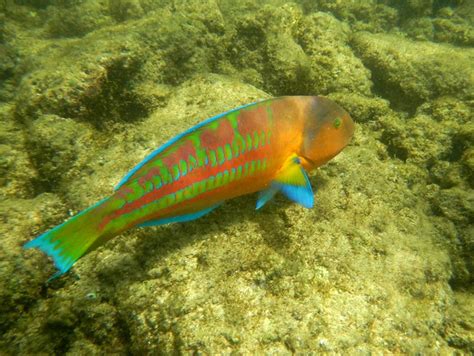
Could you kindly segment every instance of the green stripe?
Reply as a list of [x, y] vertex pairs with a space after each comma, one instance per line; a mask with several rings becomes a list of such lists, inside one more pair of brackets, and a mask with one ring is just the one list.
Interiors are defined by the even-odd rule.
[[162, 181], [160, 175], [156, 174], [158, 175], [154, 175], [152, 179], [153, 184], [155, 188], [155, 189], [159, 189], [162, 185]]
[[231, 160], [233, 158], [232, 153], [232, 149], [230, 145], [231, 144], [225, 144], [224, 148], [225, 154], [227, 160]]
[[206, 151], [201, 149], [200, 148], [197, 152], [197, 157], [198, 165], [199, 167], [203, 167], [205, 164], [205, 162], [207, 159]]
[[174, 165], [172, 168], [173, 176], [174, 181], [177, 181], [180, 177], [180, 173], [178, 165]]
[[198, 190], [199, 194], [201, 194], [205, 192], [206, 192], [206, 180], [204, 179], [200, 181], [199, 184]]
[[232, 143], [232, 153], [233, 157], [237, 158], [239, 155], [240, 151], [239, 146], [238, 139], [234, 138], [233, 142]]
[[253, 175], [255, 172], [256, 165], [256, 161], [251, 161], [250, 165], [249, 174], [249, 175]]
[[222, 183], [223, 174], [220, 172], [216, 174], [215, 179], [215, 187], [219, 187], [223, 184]]
[[144, 185], [144, 189], [145, 193], [148, 193], [154, 190], [154, 183], [153, 185], [152, 181], [146, 181]]
[[265, 144], [265, 132], [263, 131], [262, 130], [261, 135], [259, 140], [260, 144], [260, 147], [263, 147]]
[[196, 182], [191, 185], [191, 189], [190, 194], [191, 198], [194, 198], [198, 193], [198, 184]]
[[213, 150], [209, 150], [208, 152], [209, 160], [211, 167], [212, 167], [216, 166], [217, 162], [216, 158], [216, 154]]
[[135, 183], [130, 186], [131, 187], [133, 191], [134, 192], [128, 195], [127, 196], [127, 203], [130, 203], [138, 199], [143, 196], [144, 192], [144, 188], [137, 183]]
[[239, 134], [238, 137], [238, 144], [240, 148], [240, 152], [241, 154], [245, 153], [246, 149], [246, 145], [245, 140], [243, 136]]
[[227, 119], [228, 121], [231, 125], [234, 130], [238, 127], [238, 116], [240, 115], [241, 111], [242, 110], [239, 110], [232, 112], [227, 115]]
[[176, 203], [179, 203], [184, 200], [184, 193], [182, 188], [181, 190], [177, 191], [176, 194]]
[[197, 165], [197, 160], [193, 157], [195, 156], [189, 155], [188, 160], [188, 171], [190, 172], [194, 169], [195, 169]]
[[182, 190], [184, 190], [183, 194], [184, 194], [185, 199], [189, 199], [192, 198], [193, 194], [192, 189], [193, 188], [192, 185], [190, 185], [186, 187]]
[[259, 147], [259, 135], [257, 131], [254, 132], [253, 144], [253, 148], [256, 149]]
[[249, 162], [246, 162], [243, 168], [243, 177], [247, 177], [248, 173], [249, 166]]
[[224, 151], [222, 147], [218, 147], [217, 150], [217, 160], [219, 164], [220, 165], [221, 165], [225, 162], [225, 158]]
[[228, 170], [225, 170], [223, 173], [223, 175], [222, 184], [225, 185], [229, 183], [229, 174]]
[[185, 160], [180, 160], [179, 164], [181, 173], [183, 176], [187, 174], [188, 169], [187, 168], [187, 164]]
[[237, 167], [236, 179], [240, 179], [242, 175], [242, 167], [241, 165]]
[[249, 133], [248, 135], [247, 133], [246, 140], [247, 151], [250, 151], [252, 148], [252, 139]]
[[232, 168], [230, 174], [229, 178], [229, 182], [230, 182], [234, 181], [236, 174], [236, 169], [234, 168]]
[[160, 174], [162, 179], [162, 183], [164, 184], [168, 184], [172, 182], [172, 178], [167, 167], [161, 167], [160, 170]]
[[207, 180], [206, 185], [206, 190], [208, 191], [214, 189], [215, 183], [214, 185], [215, 181], [215, 180], [214, 176], [210, 176]]

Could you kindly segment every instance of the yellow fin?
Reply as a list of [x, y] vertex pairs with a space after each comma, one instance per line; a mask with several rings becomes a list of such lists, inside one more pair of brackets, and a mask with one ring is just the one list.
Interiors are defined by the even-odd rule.
[[257, 204], [257, 209], [259, 209], [275, 195], [277, 191], [281, 191], [286, 197], [308, 208], [314, 207], [314, 198], [312, 188], [304, 168], [302, 167], [300, 158], [296, 155], [291, 155], [278, 172], [272, 182], [269, 188], [264, 191], [260, 192]]

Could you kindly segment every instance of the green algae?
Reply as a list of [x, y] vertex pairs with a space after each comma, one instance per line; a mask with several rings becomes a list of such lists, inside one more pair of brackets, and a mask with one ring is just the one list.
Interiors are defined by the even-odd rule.
[[[462, 99], [472, 100], [474, 93], [474, 78], [472, 74], [472, 63], [474, 59], [474, 51], [470, 49], [458, 49], [445, 45], [407, 41], [401, 42], [397, 36], [382, 34], [359, 33], [354, 36], [353, 43], [354, 48], [361, 58], [363, 62], [372, 71], [375, 88], [373, 89], [382, 96], [390, 99], [392, 105], [408, 111], [418, 107], [422, 103], [443, 96], [452, 96]], [[418, 53], [423, 53], [422, 57]]]
[[[474, 76], [472, 44], [472, 6], [462, 1], [383, 1], [265, 1], [258, 5], [253, 1], [50, 1], [3, 1], [0, 23], [0, 120], [0, 208], [2, 244], [0, 248], [0, 351], [13, 354], [60, 353], [168, 354], [173, 353], [298, 353], [321, 352], [346, 353], [468, 353], [474, 351], [473, 279], [474, 265], [473, 122]], [[236, 106], [275, 95], [324, 94], [342, 104], [359, 124], [352, 145], [310, 178], [317, 190], [315, 209], [307, 210], [279, 197], [256, 214], [254, 196], [238, 198], [195, 222], [129, 231], [79, 261], [69, 274], [49, 284], [44, 283], [55, 270], [50, 261], [37, 251], [23, 251], [20, 245], [109, 194], [121, 177], [153, 149], [202, 119]]]

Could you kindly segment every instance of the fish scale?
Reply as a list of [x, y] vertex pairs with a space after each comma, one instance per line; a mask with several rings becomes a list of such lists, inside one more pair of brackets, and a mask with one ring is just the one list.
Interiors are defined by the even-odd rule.
[[121, 180], [112, 195], [80, 213], [64, 223], [25, 244], [26, 248], [37, 247], [53, 258], [58, 271], [53, 277], [63, 274], [82, 256], [124, 231], [136, 226], [141, 227], [193, 220], [207, 214], [226, 200], [249, 193], [260, 192], [257, 203], [257, 209], [262, 208], [279, 190], [289, 198], [306, 207], [313, 206], [313, 193], [306, 172], [325, 163], [348, 144], [354, 131], [354, 124], [347, 112], [330, 100], [322, 97], [301, 97], [276, 98], [246, 105], [211, 118], [182, 133], [150, 154]]
[[[220, 122], [215, 122], [193, 134], [195, 138], [183, 137], [181, 141], [176, 141], [175, 145], [183, 147], [190, 143], [193, 145], [193, 152], [185, 150], [187, 154], [195, 160], [196, 152], [203, 150], [197, 165], [188, 175], [188, 165], [183, 158], [182, 152], [177, 148], [170, 153], [162, 152], [163, 157], [157, 155], [154, 160], [149, 162], [149, 166], [144, 168], [128, 179], [132, 181], [136, 179], [141, 183], [133, 190], [133, 194], [137, 199], [124, 205], [124, 209], [116, 211], [111, 219], [119, 218], [123, 214], [135, 209], [142, 209], [148, 205], [144, 203], [150, 200], [160, 199], [161, 208], [179, 204], [191, 198], [197, 198], [206, 192], [234, 182], [238, 182], [239, 179], [254, 175], [256, 171], [255, 166], [261, 159], [253, 160], [261, 151], [257, 151], [264, 147], [265, 140], [259, 141], [260, 134], [255, 131], [253, 135], [247, 134], [245, 141], [238, 130], [237, 122], [234, 118], [232, 128], [232, 134], [214, 136], [217, 140], [213, 141], [215, 149], [211, 149], [202, 144], [201, 135], [208, 134], [210, 130], [218, 131], [228, 117], [222, 117]], [[154, 176], [162, 182], [169, 180], [170, 186], [164, 199], [159, 197], [165, 193], [157, 189], [146, 192], [144, 185]], [[168, 158], [168, 165], [161, 174], [150, 174], [150, 170], [158, 166], [163, 167], [163, 158]], [[239, 173], [231, 181], [229, 172], [237, 168]], [[206, 183], [199, 185], [203, 188], [195, 192], [196, 180]], [[144, 216], [145, 221], [153, 217], [151, 213]], [[235, 146], [236, 156], [231, 151], [231, 144]], [[168, 179], [163, 179], [163, 176], [172, 177], [172, 182]], [[125, 190], [131, 187], [124, 181]], [[235, 166], [236, 162], [242, 163], [239, 169], [239, 165]], [[223, 136], [227, 137], [228, 141], [222, 140]], [[139, 223], [134, 221], [128, 223], [135, 224]], [[175, 194], [180, 195], [176, 200]], [[235, 112], [231, 114], [235, 119]]]

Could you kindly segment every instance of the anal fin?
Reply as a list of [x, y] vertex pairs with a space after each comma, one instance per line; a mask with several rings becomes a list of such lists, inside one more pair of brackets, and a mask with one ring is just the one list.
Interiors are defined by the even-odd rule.
[[143, 227], [156, 226], [166, 224], [178, 222], [185, 222], [194, 220], [199, 218], [207, 214], [222, 204], [220, 203], [196, 212], [182, 215], [176, 216], [160, 219], [150, 220], [136, 226]]

